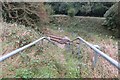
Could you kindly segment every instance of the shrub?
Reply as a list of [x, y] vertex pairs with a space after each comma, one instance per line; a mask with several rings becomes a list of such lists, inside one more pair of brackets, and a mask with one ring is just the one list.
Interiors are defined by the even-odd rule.
[[48, 12], [48, 15], [53, 15], [54, 14], [54, 10], [52, 9], [51, 5], [47, 4], [45, 6], [46, 12]]
[[106, 6], [101, 5], [97, 5], [92, 8], [92, 12], [94, 16], [98, 16], [102, 17], [108, 9]]
[[103, 25], [107, 27], [107, 29], [111, 30], [115, 32], [115, 36], [118, 37], [120, 37], [119, 28], [120, 30], [120, 22], [119, 24], [120, 20], [120, 15], [118, 13], [119, 9], [118, 11], [118, 6], [120, 3], [117, 3], [113, 5], [104, 15], [104, 16], [106, 19], [103, 24]]
[[68, 11], [68, 15], [71, 17], [74, 17], [76, 13], [75, 9], [74, 8], [70, 8]]
[[34, 73], [27, 69], [20, 69], [16, 70], [16, 73], [15, 78], [32, 78], [34, 74]]

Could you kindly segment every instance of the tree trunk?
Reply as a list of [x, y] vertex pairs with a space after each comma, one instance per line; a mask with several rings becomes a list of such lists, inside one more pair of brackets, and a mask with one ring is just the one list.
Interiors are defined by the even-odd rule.
[[117, 24], [118, 30], [118, 36], [120, 39], [120, 0], [118, 3], [118, 26]]
[[49, 21], [48, 15], [45, 8], [44, 4], [41, 2], [39, 8], [39, 12], [40, 20], [42, 24], [43, 25], [48, 23]]

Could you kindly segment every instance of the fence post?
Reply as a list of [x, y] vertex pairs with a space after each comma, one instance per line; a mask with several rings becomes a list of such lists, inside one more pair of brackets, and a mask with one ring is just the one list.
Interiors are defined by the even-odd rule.
[[66, 51], [67, 53], [70, 49], [70, 42], [66, 43], [65, 46]]
[[[96, 66], [96, 64], [98, 60], [98, 54], [95, 50], [94, 53], [94, 54], [92, 66], [93, 70]], [[99, 49], [101, 48], [97, 45], [93, 45], [98, 49]]]
[[42, 38], [41, 43], [43, 46], [43, 41], [44, 41]]
[[71, 50], [73, 55], [74, 53], [74, 47], [73, 49], [74, 45], [72, 41], [71, 46]]
[[81, 45], [80, 47], [81, 43], [81, 40], [79, 40], [79, 43], [77, 45], [77, 50], [78, 48], [77, 53], [78, 57], [80, 57], [81, 53]]

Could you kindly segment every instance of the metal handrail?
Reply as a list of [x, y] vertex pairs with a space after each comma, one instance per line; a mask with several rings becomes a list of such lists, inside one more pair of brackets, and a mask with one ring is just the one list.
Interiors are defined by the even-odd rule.
[[[87, 45], [88, 46], [95, 51], [95, 53], [100, 55], [101, 56], [113, 65], [120, 70], [120, 63], [110, 57], [98, 49], [93, 45], [86, 41], [80, 37], [77, 37], [77, 39], [81, 41]], [[76, 39], [75, 38], [75, 40], [76, 40]]]
[[[21, 51], [22, 51], [27, 48], [35, 44], [40, 41], [45, 39], [51, 42], [50, 38], [48, 37], [43, 37], [31, 43], [29, 43], [29, 44], [15, 50], [7, 54], [2, 56], [1, 58], [0, 56], [0, 62], [1, 62], [6, 59], [16, 54]], [[54, 44], [53, 41], [52, 43]]]
[[[110, 57], [98, 49], [93, 45], [81, 38], [82, 37], [77, 37], [77, 38], [69, 42], [73, 43], [71, 42], [78, 40], [79, 40], [86, 44], [88, 46], [95, 51], [95, 53], [100, 55], [101, 56], [113, 65], [120, 70], [120, 63]], [[1, 57], [0, 58], [0, 62], [1, 62], [6, 59], [18, 53], [18, 52], [22, 51], [27, 48], [35, 44], [40, 41], [45, 39], [53, 43], [54, 45], [55, 43], [50, 40], [50, 37], [43, 37], [29, 44], [15, 50], [10, 53], [8, 53], [8, 54]]]

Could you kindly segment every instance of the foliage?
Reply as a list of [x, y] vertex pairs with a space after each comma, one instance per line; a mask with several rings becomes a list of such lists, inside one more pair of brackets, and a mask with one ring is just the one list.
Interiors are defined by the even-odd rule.
[[74, 8], [70, 8], [68, 11], [68, 15], [71, 17], [74, 17], [76, 13], [75, 9]]
[[[81, 74], [80, 73], [81, 72], [79, 66], [75, 66], [78, 65], [83, 62], [79, 60], [81, 60], [76, 58], [75, 56], [77, 56], [77, 55], [73, 55], [73, 54], [67, 54], [65, 55], [66, 56], [66, 62], [67, 62], [66, 66], [69, 66], [67, 67], [67, 73], [66, 73], [66, 76], [67, 78], [81, 78]], [[74, 65], [73, 63], [75, 63]], [[75, 53], [74, 53], [75, 54]], [[82, 58], [81, 58], [82, 59]], [[76, 63], [77, 63], [77, 64]]]
[[[60, 27], [59, 26], [64, 30], [67, 30], [73, 33], [74, 34], [72, 35], [76, 35], [74, 33], [78, 33], [82, 38], [82, 35], [85, 35], [83, 37], [86, 36], [86, 40], [88, 40], [89, 36], [92, 36], [94, 34], [101, 36], [107, 36], [106, 35], [110, 36], [114, 36], [112, 32], [106, 29], [103, 28], [105, 27], [101, 25], [104, 21], [105, 19], [104, 18], [100, 18], [96, 17], [97, 18], [93, 17], [76, 17], [73, 19], [69, 20], [69, 17], [67, 16], [61, 17], [63, 16], [56, 16], [58, 17], [54, 17], [50, 18], [53, 20], [52, 26]], [[101, 34], [102, 32], [102, 35]]]
[[20, 68], [21, 69], [17, 69], [16, 72], [15, 78], [33, 78], [34, 73], [30, 72], [32, 71], [28, 69], [24, 69]]
[[45, 5], [46, 11], [47, 13], [48, 11], [48, 15], [53, 15], [54, 14], [54, 10], [53, 10], [51, 5], [47, 4]]
[[41, 68], [37, 70], [39, 70], [38, 73], [35, 74], [41, 78], [54, 78], [56, 74], [57, 73], [54, 73], [52, 69], [51, 70], [49, 66], [44, 66], [46, 67], [41, 67]]
[[44, 24], [48, 23], [48, 18], [47, 13], [45, 7], [43, 3], [27, 3], [21, 2], [23, 3], [10, 2], [12, 3], [8, 2], [4, 2], [3, 4], [2, 2], [2, 13], [3, 19], [5, 22], [12, 23], [17, 22], [15, 23], [21, 24], [26, 26], [30, 26], [36, 30], [40, 31], [40, 29], [42, 26], [42, 24]]
[[61, 3], [59, 8], [59, 12], [62, 14], [67, 14], [68, 7], [67, 3]]
[[61, 2], [56, 2], [52, 3], [47, 3], [50, 4], [56, 15], [57, 14], [67, 14], [68, 7], [67, 3]]
[[117, 3], [111, 7], [104, 15], [106, 18], [106, 19], [103, 24], [105, 26], [106, 26], [107, 29], [114, 31], [114, 32], [116, 36], [116, 37], [120, 37], [118, 29], [119, 31], [120, 27], [118, 26], [120, 26], [119, 22], [120, 20], [120, 16], [118, 12], [119, 11], [118, 8], [118, 3]]
[[76, 16], [100, 16], [100, 17], [104, 15], [104, 14], [108, 9], [109, 8], [115, 3], [111, 2], [103, 2], [105, 3], [97, 2], [98, 3], [92, 2], [68, 2], [64, 3], [62, 2], [59, 2], [55, 3], [47, 3], [50, 4], [55, 12], [55, 14], [67, 14], [67, 13], [70, 7], [71, 8], [72, 8], [76, 10]]
[[92, 13], [93, 15], [101, 17], [99, 16], [103, 16], [104, 13], [105, 15], [105, 13], [108, 9], [106, 6], [99, 4], [92, 7]]
[[19, 42], [18, 40], [19, 47], [22, 47], [30, 43], [31, 41], [30, 37], [28, 35], [24, 35], [24, 36], [19, 37]]

